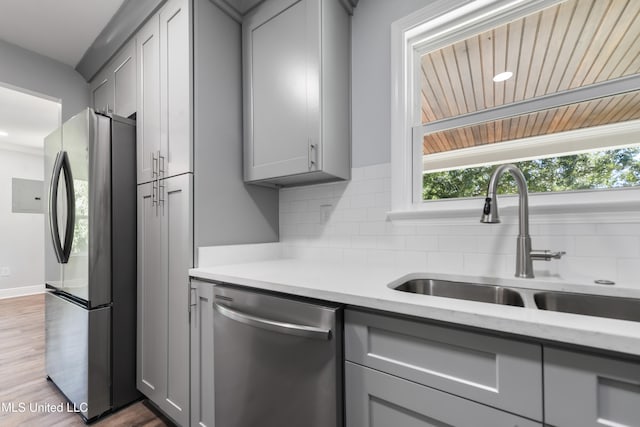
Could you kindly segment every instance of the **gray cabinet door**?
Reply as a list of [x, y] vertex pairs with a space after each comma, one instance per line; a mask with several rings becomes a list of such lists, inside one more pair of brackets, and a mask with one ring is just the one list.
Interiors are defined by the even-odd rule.
[[379, 426], [390, 427], [502, 427], [540, 427], [542, 424], [452, 395], [346, 361], [345, 371], [346, 403], [346, 427], [375, 427]]
[[213, 284], [192, 280], [191, 285], [191, 426], [213, 427], [215, 422], [214, 399], [214, 344], [213, 337], [214, 333], [213, 322]]
[[640, 426], [640, 361], [619, 360], [571, 351], [545, 347], [544, 354], [545, 422], [556, 427]]
[[108, 68], [106, 68], [95, 77], [92, 81], [91, 87], [92, 105], [94, 110], [98, 112], [105, 112], [109, 113], [113, 112], [114, 106], [114, 82]]
[[166, 388], [166, 327], [167, 285], [163, 278], [161, 268], [161, 226], [157, 203], [157, 189], [154, 182], [138, 186], [138, 217], [137, 226], [138, 244], [137, 267], [138, 271], [137, 284], [137, 388], [153, 401], [158, 401]]
[[161, 139], [160, 145], [159, 171], [161, 177], [169, 177], [193, 171], [192, 151], [191, 90], [191, 66], [192, 60], [189, 1], [185, 0], [169, 0], [159, 13], [160, 25], [160, 115]]
[[161, 249], [160, 266], [167, 289], [167, 304], [163, 307], [167, 341], [164, 351], [166, 355], [165, 373], [166, 377], [166, 389], [160, 407], [179, 424], [185, 426], [189, 424], [189, 291], [189, 279], [188, 270], [193, 267], [192, 244], [192, 174], [185, 174], [159, 181], [159, 210], [161, 218]]
[[459, 396], [537, 420], [542, 421], [542, 377], [541, 346], [499, 337], [439, 326], [415, 320], [404, 319], [352, 310], [345, 310], [345, 356], [347, 360]]
[[[260, 10], [247, 18], [243, 26], [246, 89], [248, 93], [245, 100], [246, 122], [245, 137], [248, 143], [245, 147], [246, 153], [245, 179], [250, 181], [303, 173], [318, 169], [321, 157], [310, 151], [319, 149], [320, 137], [320, 0], [280, 0], [265, 3]], [[315, 159], [312, 165], [310, 155]]]
[[137, 125], [137, 182], [142, 183], [151, 181], [157, 177], [159, 165], [160, 133], [160, 53], [159, 19], [158, 15], [154, 15], [136, 35], [137, 67], [137, 113], [136, 117]]
[[271, 0], [261, 4], [243, 18], [244, 98], [244, 180], [250, 182], [260, 182], [278, 185], [287, 185], [350, 178], [350, 18], [339, 0]]
[[114, 113], [127, 118], [136, 112], [136, 98], [137, 94], [136, 87], [136, 46], [134, 42], [130, 42], [129, 44], [122, 48], [111, 64], [110, 69], [114, 87], [114, 99], [113, 103]]

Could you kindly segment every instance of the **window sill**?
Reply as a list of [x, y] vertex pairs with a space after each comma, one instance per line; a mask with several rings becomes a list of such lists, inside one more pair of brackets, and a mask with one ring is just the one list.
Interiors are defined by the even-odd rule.
[[[555, 193], [550, 194], [536, 193], [529, 195], [530, 223], [575, 223], [582, 222], [615, 223], [640, 222], [640, 188], [623, 188], [617, 189]], [[392, 210], [386, 214], [389, 221], [402, 223], [423, 222], [454, 223], [479, 223], [484, 201], [483, 197], [461, 199], [427, 201], [405, 209]], [[518, 195], [498, 195], [498, 203], [501, 220], [505, 223], [517, 223], [518, 205]]]

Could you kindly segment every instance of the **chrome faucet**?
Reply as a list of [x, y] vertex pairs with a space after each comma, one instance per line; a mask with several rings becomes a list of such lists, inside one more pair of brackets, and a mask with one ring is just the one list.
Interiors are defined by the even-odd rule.
[[497, 197], [497, 191], [498, 183], [502, 175], [508, 171], [513, 177], [517, 185], [519, 198], [519, 233], [517, 239], [516, 266], [516, 271], [515, 276], [522, 278], [534, 278], [532, 260], [543, 260], [560, 259], [566, 252], [554, 252], [547, 250], [532, 250], [529, 228], [528, 189], [525, 177], [519, 169], [513, 164], [505, 164], [496, 168], [493, 172], [489, 182], [482, 215], [481, 220], [482, 223], [500, 223], [498, 212]]

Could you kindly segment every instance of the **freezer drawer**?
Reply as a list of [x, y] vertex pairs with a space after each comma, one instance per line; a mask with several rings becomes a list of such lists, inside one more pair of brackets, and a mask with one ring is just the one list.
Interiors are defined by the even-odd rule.
[[109, 410], [111, 406], [110, 385], [110, 321], [111, 311], [110, 307], [88, 310], [67, 299], [49, 291], [45, 296], [46, 372], [49, 377], [86, 419], [91, 419]]
[[338, 306], [326, 304], [320, 305], [237, 289], [217, 286], [214, 290], [214, 335], [215, 417], [216, 425], [227, 427], [280, 427], [284, 426], [339, 427], [343, 425], [342, 390], [342, 338], [341, 325], [342, 309]]

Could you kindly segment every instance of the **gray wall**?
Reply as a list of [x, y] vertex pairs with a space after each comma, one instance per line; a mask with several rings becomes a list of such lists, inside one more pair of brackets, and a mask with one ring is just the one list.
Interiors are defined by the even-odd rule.
[[0, 40], [0, 84], [7, 84], [62, 100], [62, 122], [89, 105], [89, 90], [88, 85], [81, 75], [69, 66], [33, 52]]
[[431, 0], [360, 0], [354, 11], [352, 22], [352, 100], [353, 107], [352, 116], [352, 166], [359, 167], [390, 162], [390, 107], [391, 103], [390, 56], [390, 29], [393, 22], [434, 2]]

